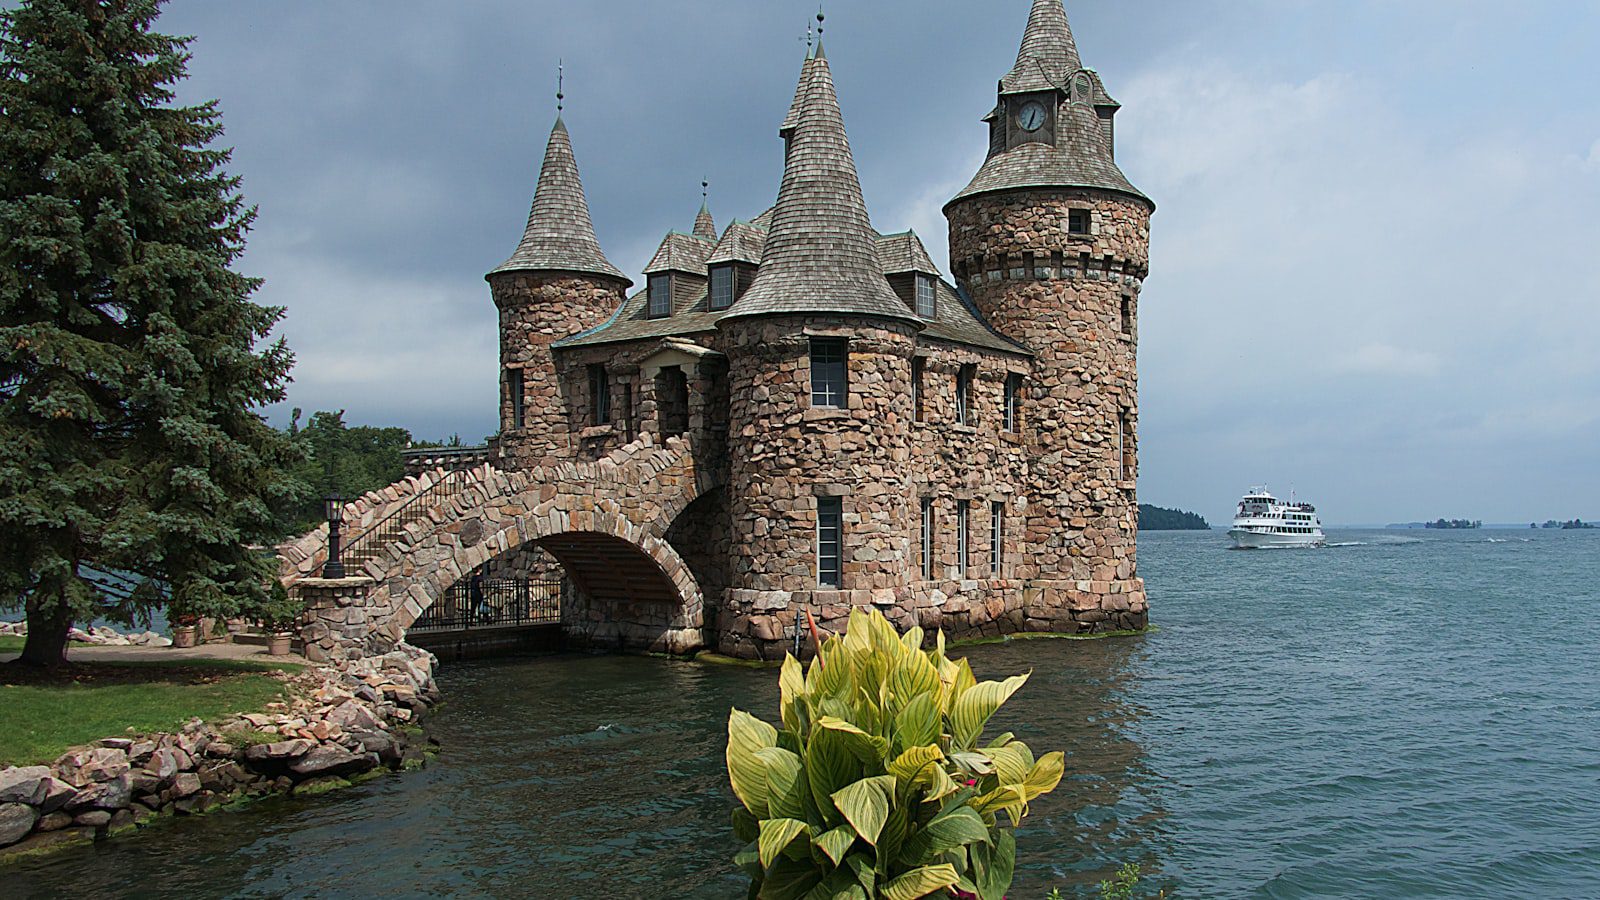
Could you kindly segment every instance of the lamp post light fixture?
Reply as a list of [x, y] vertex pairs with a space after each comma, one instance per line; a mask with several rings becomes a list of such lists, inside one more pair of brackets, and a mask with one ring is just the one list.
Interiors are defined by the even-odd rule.
[[321, 571], [321, 577], [333, 579], [346, 577], [341, 558], [340, 534], [344, 501], [336, 492], [325, 497], [325, 514], [329, 527], [328, 558]]

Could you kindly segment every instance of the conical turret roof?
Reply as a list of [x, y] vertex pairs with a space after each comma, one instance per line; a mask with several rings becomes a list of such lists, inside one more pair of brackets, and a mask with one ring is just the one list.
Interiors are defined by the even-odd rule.
[[592, 273], [613, 277], [631, 285], [630, 280], [605, 257], [596, 237], [572, 148], [570, 134], [559, 115], [551, 132], [526, 228], [517, 249], [508, 260], [488, 274], [516, 271], [566, 271]]
[[706, 238], [713, 241], [717, 240], [718, 234], [714, 219], [708, 208], [707, 204], [703, 203], [697, 215], [692, 232], [695, 236]]
[[793, 128], [784, 173], [760, 267], [753, 284], [722, 320], [773, 314], [812, 313], [849, 314], [918, 322], [888, 285], [877, 258], [877, 235], [870, 223], [843, 123], [829, 64], [819, 42], [815, 56], [804, 65], [796, 102], [785, 128]]
[[1001, 93], [1014, 93], [1062, 88], [1071, 74], [1083, 67], [1069, 23], [1061, 0], [1035, 0], [1014, 67], [1001, 81]]
[[[945, 207], [975, 195], [1008, 190], [1047, 187], [1074, 187], [1110, 190], [1148, 200], [1124, 175], [1114, 160], [1100, 108], [1118, 106], [1106, 93], [1097, 74], [1084, 70], [1061, 0], [1035, 0], [1015, 67], [1000, 82], [1001, 103], [990, 117], [1008, 115], [1011, 101], [1004, 95], [1037, 91], [1059, 90], [1053, 143], [1033, 141], [992, 149], [976, 176]], [[1081, 72], [1093, 87], [1088, 93], [1069, 98], [1065, 91], [1073, 75]]]

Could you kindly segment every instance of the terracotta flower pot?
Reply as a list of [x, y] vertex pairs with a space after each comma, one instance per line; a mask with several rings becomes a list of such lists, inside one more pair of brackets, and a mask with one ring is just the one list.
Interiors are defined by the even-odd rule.
[[173, 648], [191, 648], [197, 645], [198, 631], [197, 626], [178, 626], [173, 628], [172, 641]]
[[284, 632], [282, 633], [275, 633], [270, 636], [268, 644], [268, 654], [275, 656], [288, 655], [291, 651], [292, 633]]

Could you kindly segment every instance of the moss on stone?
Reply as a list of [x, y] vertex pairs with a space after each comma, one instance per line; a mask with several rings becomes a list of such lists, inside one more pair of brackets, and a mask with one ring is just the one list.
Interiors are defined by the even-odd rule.
[[723, 665], [747, 668], [764, 669], [778, 668], [782, 665], [781, 661], [755, 660], [741, 659], [709, 651], [703, 651], [692, 657], [695, 661], [708, 664]]

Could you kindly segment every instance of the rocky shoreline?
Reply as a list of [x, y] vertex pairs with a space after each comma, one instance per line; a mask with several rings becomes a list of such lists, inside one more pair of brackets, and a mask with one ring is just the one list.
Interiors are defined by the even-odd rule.
[[[69, 642], [99, 646], [139, 646], [162, 647], [171, 646], [172, 642], [170, 638], [153, 631], [122, 633], [108, 626], [99, 626], [86, 629], [73, 627], [69, 630], [68, 637]], [[0, 622], [0, 636], [12, 636], [25, 637], [28, 631], [26, 621], [17, 622]]]
[[265, 710], [211, 723], [193, 720], [176, 733], [113, 736], [68, 751], [49, 765], [10, 767], [0, 772], [0, 857], [82, 840], [98, 839], [172, 815], [195, 815], [238, 801], [285, 793], [309, 794], [347, 785], [351, 778], [385, 770], [396, 771], [424, 763], [427, 740], [417, 724], [440, 697], [432, 675], [437, 660], [428, 652], [402, 644], [388, 654], [295, 673], [277, 673], [288, 685], [288, 699]]

